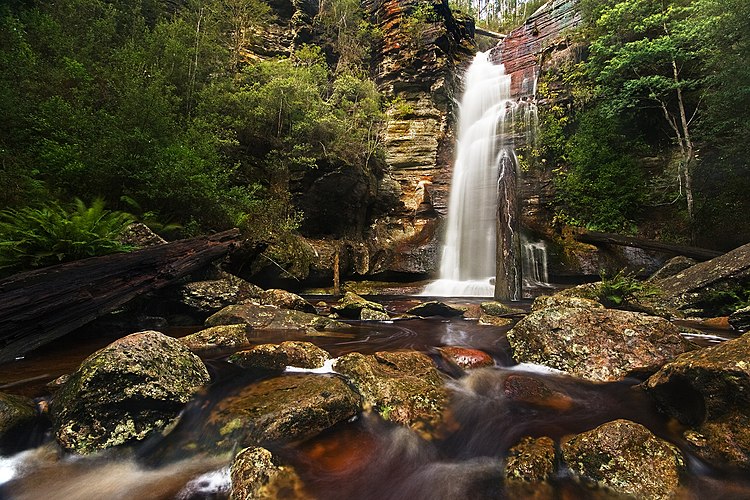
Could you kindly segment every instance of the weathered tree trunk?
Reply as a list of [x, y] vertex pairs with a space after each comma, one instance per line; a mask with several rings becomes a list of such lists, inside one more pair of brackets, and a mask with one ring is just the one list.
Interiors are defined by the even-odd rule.
[[578, 241], [595, 245], [614, 245], [627, 246], [668, 253], [671, 254], [681, 255], [703, 261], [714, 258], [723, 254], [723, 252], [690, 246], [671, 244], [649, 239], [625, 236], [617, 234], [588, 231], [581, 229], [573, 236]]
[[520, 234], [518, 230], [518, 209], [516, 191], [517, 178], [515, 164], [511, 159], [506, 157], [501, 160], [500, 172], [497, 189], [497, 199], [498, 203], [496, 223], [496, 276], [494, 298], [501, 301], [509, 301], [520, 300], [522, 295], [522, 272]]
[[35, 348], [66, 334], [111, 311], [140, 295], [161, 288], [198, 269], [207, 263], [227, 253], [237, 241], [239, 231], [235, 229], [226, 232], [154, 246], [128, 253], [101, 256], [17, 274], [0, 281], [0, 363], [9, 361]]

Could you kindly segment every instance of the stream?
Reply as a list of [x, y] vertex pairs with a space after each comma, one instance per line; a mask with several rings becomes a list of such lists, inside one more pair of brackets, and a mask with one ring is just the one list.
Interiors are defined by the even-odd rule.
[[[428, 353], [445, 374], [451, 395], [450, 417], [454, 425], [430, 439], [380, 418], [376, 413], [365, 413], [306, 442], [268, 447], [278, 456], [295, 467], [310, 496], [321, 499], [409, 499], [504, 498], [500, 460], [523, 436], [562, 438], [619, 418], [636, 421], [680, 448], [688, 463], [681, 498], [750, 498], [750, 478], [702, 462], [690, 454], [681, 436], [682, 426], [659, 413], [650, 398], [637, 386], [642, 381], [631, 379], [616, 383], [596, 384], [568, 377], [539, 366], [513, 364], [505, 335], [510, 327], [482, 326], [476, 320], [431, 318], [383, 322], [351, 322], [351, 332], [329, 336], [309, 337], [297, 332], [257, 332], [256, 343], [308, 340], [337, 356], [352, 352], [371, 353], [387, 350], [411, 349]], [[132, 446], [121, 447], [85, 457], [64, 456], [53, 442], [49, 426], [43, 419], [0, 442], [0, 498], [17, 499], [211, 499], [228, 498], [230, 456], [213, 456], [207, 453], [215, 436], [206, 419], [213, 405], [258, 379], [225, 361], [226, 353], [205, 360], [214, 383], [187, 405], [173, 431]], [[74, 371], [86, 356], [111, 342], [114, 338], [68, 336], [11, 363], [0, 366], [0, 391], [47, 401], [51, 392], [48, 384], [60, 376]], [[466, 374], [441, 359], [437, 347], [454, 345], [479, 349], [493, 356], [497, 367]], [[524, 396], [509, 397], [502, 387], [507, 377], [518, 375], [545, 383], [558, 397], [540, 400]], [[563, 471], [552, 481], [553, 495], [540, 498], [612, 498], [573, 480]], [[690, 340], [706, 346], [731, 337], [731, 331], [719, 330], [690, 335]], [[401, 312], [417, 302], [413, 297], [376, 297], [391, 312]], [[179, 337], [194, 332], [198, 327], [166, 331]], [[463, 301], [476, 307], [480, 299]], [[287, 498], [298, 498], [291, 491]]]

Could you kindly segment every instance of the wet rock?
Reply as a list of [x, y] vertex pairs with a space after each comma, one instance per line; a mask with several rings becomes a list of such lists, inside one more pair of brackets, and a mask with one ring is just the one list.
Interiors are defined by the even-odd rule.
[[495, 316], [505, 316], [521, 314], [525, 314], [525, 310], [518, 308], [514, 308], [506, 305], [500, 302], [492, 301], [494, 302], [485, 302], [480, 305], [481, 312], [486, 315]]
[[677, 275], [682, 271], [697, 264], [696, 260], [683, 256], [676, 256], [668, 261], [659, 269], [649, 277], [649, 281], [656, 281]]
[[246, 368], [257, 368], [282, 371], [288, 366], [304, 368], [321, 368], [330, 357], [329, 353], [309, 342], [287, 341], [278, 344], [263, 344], [255, 346], [248, 350], [238, 352], [229, 357], [228, 361]]
[[375, 302], [369, 301], [354, 293], [350, 292], [346, 292], [343, 298], [338, 303], [331, 306], [331, 311], [339, 315], [340, 317], [352, 319], [361, 319], [363, 310], [368, 309], [370, 310], [387, 314], [384, 306]]
[[359, 412], [361, 398], [339, 377], [331, 375], [296, 374], [267, 379], [246, 387], [236, 394], [227, 397], [216, 405], [209, 419], [217, 428], [220, 436], [215, 445], [220, 448], [230, 448], [236, 445], [246, 446], [273, 441], [289, 441], [310, 438], [340, 422], [350, 419]]
[[147, 437], [152, 431], [165, 429], [199, 388], [209, 382], [209, 375], [202, 361], [177, 340], [154, 331], [147, 331], [133, 334], [118, 340], [88, 357], [57, 393], [51, 405], [54, 430], [59, 443], [66, 450], [84, 454]]
[[736, 310], [730, 315], [728, 321], [731, 326], [737, 330], [742, 331], [746, 331], [750, 330], [750, 306]]
[[389, 321], [391, 318], [388, 313], [371, 309], [362, 309], [360, 315], [360, 319], [364, 321]]
[[477, 322], [481, 325], [493, 326], [504, 327], [512, 324], [513, 322], [512, 318], [494, 316], [490, 315], [482, 314]]
[[612, 489], [617, 492], [638, 498], [661, 499], [673, 498], [678, 492], [680, 472], [685, 468], [683, 457], [676, 447], [658, 438], [642, 425], [626, 420], [617, 420], [602, 425], [590, 431], [574, 436], [561, 445], [562, 457], [572, 473], [585, 481], [590, 481]]
[[279, 289], [269, 289], [261, 293], [259, 299], [262, 304], [269, 305], [273, 305], [283, 309], [290, 309], [315, 314], [317, 309], [309, 302], [303, 298], [291, 292]]
[[575, 308], [603, 309], [604, 305], [597, 301], [589, 298], [571, 296], [557, 295], [549, 296], [540, 296], [536, 298], [532, 304], [531, 309], [532, 312], [539, 311], [544, 309], [560, 307]]
[[495, 362], [489, 354], [479, 350], [466, 347], [452, 346], [439, 347], [439, 352], [443, 358], [465, 370], [491, 366], [494, 366]]
[[507, 335], [515, 361], [539, 364], [560, 370], [575, 376], [594, 381], [617, 381], [628, 377], [653, 373], [670, 360], [693, 348], [690, 344], [680, 336], [678, 328], [663, 318], [616, 310], [553, 307], [533, 312], [520, 321]]
[[226, 307], [208, 318], [205, 323], [208, 327], [221, 325], [244, 324], [255, 330], [271, 329], [282, 330], [302, 330], [311, 333], [317, 331], [334, 331], [347, 329], [348, 325], [331, 319], [295, 310], [283, 309], [273, 306], [264, 306], [252, 303], [245, 303]]
[[248, 325], [242, 324], [237, 324], [233, 325], [221, 325], [208, 328], [178, 339], [192, 351], [198, 353], [207, 353], [234, 350], [249, 345], [249, 339], [248, 335], [252, 329]]
[[550, 437], [543, 437], [535, 439], [531, 437], [526, 437], [510, 449], [505, 464], [505, 473], [508, 481], [517, 481], [537, 483], [542, 483], [553, 478], [555, 474], [556, 462], [555, 443]]
[[574, 404], [574, 400], [568, 395], [550, 388], [543, 381], [535, 377], [523, 374], [510, 374], [505, 379], [503, 383], [503, 393], [505, 397], [511, 400], [539, 407], [550, 408], [560, 411], [566, 411], [572, 408]]
[[349, 379], [363, 397], [364, 404], [371, 407], [392, 421], [417, 429], [436, 426], [441, 420], [443, 411], [447, 402], [447, 395], [443, 385], [442, 377], [429, 357], [416, 351], [403, 352], [379, 352], [372, 355], [353, 353], [340, 357], [334, 364], [334, 369]]
[[278, 464], [276, 459], [267, 449], [259, 447], [250, 447], [241, 450], [236, 456], [230, 468], [230, 473], [232, 486], [230, 499], [235, 500], [266, 499], [277, 499], [290, 498], [302, 500], [312, 498], [305, 492], [303, 483], [292, 467]]
[[743, 469], [750, 469], [750, 376], [750, 333], [738, 338], [710, 347], [684, 354], [666, 365], [644, 384], [649, 393], [654, 397], [662, 410], [693, 428], [684, 434], [696, 453], [710, 461], [718, 460]]
[[0, 438], [20, 425], [22, 425], [34, 419], [37, 415], [36, 407], [33, 401], [27, 398], [15, 395], [0, 393]]
[[120, 243], [136, 247], [143, 248], [168, 243], [163, 238], [151, 230], [149, 227], [142, 223], [137, 222], [128, 226], [128, 227], [119, 238]]
[[442, 317], [455, 317], [462, 316], [466, 312], [462, 309], [453, 307], [442, 302], [436, 301], [430, 301], [422, 303], [407, 310], [406, 313], [421, 317], [441, 316]]
[[256, 298], [262, 293], [262, 289], [240, 278], [227, 274], [224, 278], [216, 280], [200, 281], [189, 283], [179, 288], [176, 292], [178, 301], [194, 314], [203, 315], [212, 314], [227, 306], [239, 303], [249, 299]]

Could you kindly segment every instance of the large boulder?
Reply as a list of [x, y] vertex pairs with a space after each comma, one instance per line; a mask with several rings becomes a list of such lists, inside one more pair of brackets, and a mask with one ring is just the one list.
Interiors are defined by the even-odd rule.
[[465, 310], [454, 307], [439, 301], [430, 301], [428, 302], [421, 303], [407, 310], [406, 313], [416, 316], [425, 317], [437, 316], [446, 317], [456, 317], [464, 315]]
[[645, 383], [645, 387], [664, 411], [692, 428], [685, 432], [685, 437], [697, 454], [713, 462], [725, 462], [739, 468], [750, 469], [750, 333], [736, 339], [724, 342], [718, 345], [683, 354], [663, 367]]
[[386, 310], [381, 304], [371, 301], [369, 301], [354, 293], [350, 292], [346, 292], [344, 296], [338, 303], [331, 306], [331, 310], [343, 318], [356, 319], [361, 319], [364, 311], [369, 310], [387, 314]]
[[216, 427], [219, 435], [214, 446], [221, 449], [236, 446], [249, 446], [266, 442], [301, 440], [312, 437], [324, 430], [353, 417], [360, 411], [360, 396], [349, 387], [340, 377], [329, 375], [294, 374], [264, 380], [246, 387], [218, 403], [209, 417], [209, 422]]
[[350, 327], [344, 323], [320, 316], [295, 310], [281, 309], [275, 306], [264, 306], [249, 302], [247, 303], [228, 306], [206, 319], [205, 325], [209, 327], [221, 325], [228, 325], [241, 324], [249, 326], [252, 330], [299, 330], [311, 333], [318, 331], [335, 331], [346, 330]]
[[133, 334], [118, 340], [88, 357], [59, 390], [51, 405], [54, 429], [58, 442], [66, 450], [84, 454], [136, 440], [142, 440], [153, 431], [163, 429], [170, 423], [198, 389], [209, 382], [209, 375], [203, 362], [178, 340], [154, 331], [146, 331]]
[[280, 289], [270, 289], [262, 292], [260, 295], [259, 299], [262, 304], [273, 305], [283, 309], [291, 309], [314, 314], [317, 312], [315, 306], [303, 298], [296, 294]]
[[637, 498], [664, 499], [674, 498], [678, 491], [680, 474], [685, 468], [684, 459], [676, 447], [658, 438], [642, 425], [626, 420], [616, 420], [602, 425], [592, 430], [575, 436], [562, 443], [561, 450], [563, 459], [574, 475], [584, 480], [612, 489], [616, 492]]
[[177, 300], [181, 305], [193, 314], [205, 316], [212, 314], [227, 306], [240, 303], [246, 300], [257, 298], [263, 293], [262, 289], [240, 278], [225, 273], [221, 279], [191, 282], [184, 285], [176, 290]]
[[250, 338], [249, 334], [251, 330], [250, 326], [245, 324], [234, 324], [230, 325], [221, 325], [210, 327], [178, 339], [192, 351], [199, 354], [211, 354], [235, 351], [239, 348], [250, 346]]
[[286, 341], [279, 344], [263, 344], [255, 346], [250, 349], [238, 352], [229, 357], [229, 361], [245, 368], [256, 368], [282, 371], [288, 366], [313, 369], [322, 367], [326, 361], [330, 359], [329, 353], [309, 342], [291, 341]]
[[561, 307], [574, 308], [603, 309], [604, 305], [594, 299], [576, 296], [568, 296], [560, 294], [556, 294], [548, 296], [544, 295], [535, 298], [531, 308], [532, 312], [550, 308], [557, 308]]
[[363, 397], [365, 405], [370, 407], [389, 420], [418, 429], [435, 427], [440, 421], [448, 400], [442, 377], [429, 357], [416, 351], [380, 352], [371, 355], [352, 353], [341, 357], [334, 363], [334, 369], [349, 379]]
[[594, 381], [618, 381], [630, 376], [640, 376], [653, 373], [670, 360], [692, 348], [690, 344], [681, 337], [678, 328], [665, 319], [631, 312], [607, 309], [553, 307], [533, 312], [520, 321], [507, 335], [515, 360], [520, 363], [534, 363], [557, 369], [578, 377]]
[[238, 452], [230, 468], [231, 485], [231, 500], [242, 500], [290, 498], [304, 500], [312, 497], [304, 491], [303, 483], [292, 467], [280, 464], [270, 451], [261, 447], [251, 447], [242, 449]]

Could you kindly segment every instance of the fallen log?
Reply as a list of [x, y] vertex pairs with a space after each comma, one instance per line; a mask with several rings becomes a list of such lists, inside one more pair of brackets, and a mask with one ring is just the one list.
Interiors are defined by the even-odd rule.
[[706, 261], [724, 254], [723, 252], [696, 247], [666, 243], [659, 241], [644, 238], [632, 237], [611, 233], [604, 233], [584, 230], [582, 229], [576, 231], [573, 236], [575, 240], [584, 243], [592, 244], [597, 246], [604, 245], [612, 245], [627, 246], [677, 255], [681, 255], [701, 261]]
[[105, 255], [16, 274], [0, 281], [0, 363], [8, 362], [42, 345], [62, 336], [119, 307], [136, 297], [168, 285], [227, 253], [238, 241], [239, 230], [234, 229], [225, 232], [167, 243], [138, 250], [128, 253]]

